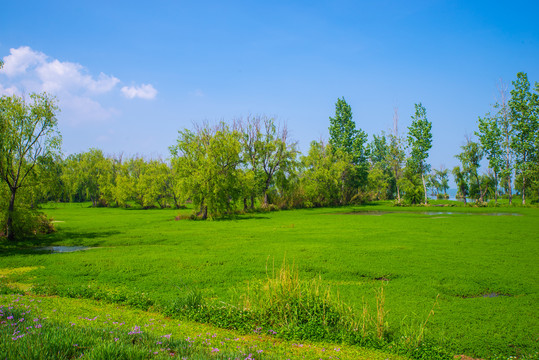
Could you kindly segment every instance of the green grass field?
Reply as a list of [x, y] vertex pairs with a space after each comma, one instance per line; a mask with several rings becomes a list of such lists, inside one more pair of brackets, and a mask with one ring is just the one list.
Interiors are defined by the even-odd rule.
[[[397, 338], [416, 332], [428, 318], [424, 337], [455, 355], [464, 354], [480, 358], [537, 357], [539, 332], [538, 308], [539, 300], [539, 208], [395, 207], [382, 203], [369, 206], [286, 211], [243, 215], [234, 219], [215, 221], [174, 220], [179, 210], [147, 210], [104, 208], [91, 208], [86, 204], [50, 204], [43, 210], [56, 221], [57, 232], [32, 241], [0, 245], [0, 280], [4, 286], [23, 292], [58, 295], [72, 298], [83, 297], [107, 300], [102, 305], [113, 302], [157, 311], [189, 293], [200, 292], [206, 302], [231, 304], [254, 283], [266, 280], [284, 261], [293, 264], [303, 280], [318, 278], [358, 313], [366, 302], [373, 309], [376, 304], [375, 293], [384, 287], [386, 321], [391, 337]], [[37, 252], [28, 248], [53, 245], [88, 246], [88, 250], [69, 253]], [[428, 317], [435, 303], [434, 314]]]

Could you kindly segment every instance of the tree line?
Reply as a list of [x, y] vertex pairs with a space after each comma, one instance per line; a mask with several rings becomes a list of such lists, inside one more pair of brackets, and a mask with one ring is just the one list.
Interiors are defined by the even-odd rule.
[[[428, 120], [426, 108], [419, 102], [404, 135], [399, 133], [398, 112], [395, 108], [393, 131], [373, 135], [370, 143], [366, 133], [355, 125], [350, 105], [342, 97], [335, 103], [335, 115], [329, 118], [329, 141], [312, 141], [306, 155], [300, 153], [295, 142], [290, 138], [285, 125], [270, 117], [254, 116], [216, 124], [203, 123], [179, 131], [176, 143], [170, 146], [168, 160], [138, 157], [108, 156], [98, 149], [62, 157], [60, 153], [61, 138], [57, 128], [55, 99], [46, 94], [32, 94], [29, 101], [15, 95], [0, 97], [0, 160], [2, 225], [0, 232], [12, 240], [17, 231], [15, 222], [25, 223], [17, 213], [27, 213], [43, 201], [81, 202], [90, 200], [94, 206], [110, 206], [171, 207], [180, 208], [191, 202], [195, 210], [193, 216], [206, 219], [262, 208], [266, 209], [335, 206], [390, 199], [400, 204], [426, 204], [430, 194], [446, 199], [449, 181], [449, 169], [431, 169], [428, 159], [432, 143], [432, 122]], [[478, 118], [477, 141], [468, 138], [457, 157], [461, 164], [451, 170], [458, 188], [458, 196], [465, 201], [471, 198], [480, 203], [503, 196], [512, 201], [513, 189], [517, 189], [525, 205], [527, 195], [539, 198], [539, 144], [538, 107], [539, 82], [532, 91], [526, 74], [519, 73], [508, 98], [506, 89], [502, 89], [500, 100], [493, 106], [494, 112]], [[478, 173], [482, 159], [488, 160], [488, 170], [482, 174]]]

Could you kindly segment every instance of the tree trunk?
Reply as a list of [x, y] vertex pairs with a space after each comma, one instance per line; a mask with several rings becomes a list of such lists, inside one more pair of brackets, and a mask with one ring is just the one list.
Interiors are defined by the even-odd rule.
[[479, 179], [479, 177], [476, 173], [476, 180], [477, 186], [479, 190], [479, 197], [478, 201], [481, 203], [483, 203], [483, 192], [481, 188], [481, 185]]
[[423, 172], [422, 175], [422, 180], [424, 191], [425, 203], [423, 204], [427, 205], [428, 204], [427, 191], [426, 184]]
[[250, 200], [250, 207], [253, 211], [254, 208], [254, 205], [255, 201], [254, 196], [251, 195]]
[[15, 235], [13, 227], [13, 222], [14, 206], [16, 193], [16, 189], [11, 189], [11, 195], [8, 209], [7, 220], [7, 238], [10, 242], [15, 240]]
[[499, 175], [495, 174], [495, 203], [497, 206], [498, 194], [498, 176]]
[[202, 220], [206, 220], [207, 218], [207, 206], [204, 206], [202, 210], [201, 209], [202, 214], [201, 218]]
[[508, 188], [509, 194], [509, 205], [512, 205], [512, 186], [511, 175], [510, 173], [508, 180], [508, 184], [509, 190]]
[[248, 210], [247, 199], [245, 196], [243, 199], [244, 211], [247, 211]]
[[271, 179], [269, 176], [265, 183], [264, 194], [264, 207], [267, 207], [269, 205], [268, 202], [268, 194], [267, 194], [271, 180]]
[[526, 178], [527, 177], [523, 176], [522, 181], [522, 205], [525, 205], [525, 199], [526, 201], [525, 197], [526, 185]]

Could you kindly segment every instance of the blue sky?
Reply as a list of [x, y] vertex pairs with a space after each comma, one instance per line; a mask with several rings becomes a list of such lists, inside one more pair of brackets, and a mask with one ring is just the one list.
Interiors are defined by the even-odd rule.
[[178, 129], [192, 126], [193, 122], [227, 120], [259, 114], [276, 117], [286, 124], [303, 153], [307, 151], [310, 141], [328, 138], [329, 117], [334, 115], [336, 99], [343, 96], [351, 106], [356, 124], [371, 136], [392, 128], [394, 107], [398, 107], [401, 133], [405, 133], [416, 102], [422, 102], [433, 125], [433, 145], [429, 160], [433, 167], [453, 167], [466, 134], [473, 135], [478, 117], [484, 115], [496, 100], [497, 84], [501, 78], [509, 85], [519, 71], [526, 71], [531, 82], [539, 81], [539, 2], [535, 1], [233, 1], [93, 1], [48, 1], [11, 1], [3, 4], [0, 14], [0, 55], [7, 64], [0, 72], [0, 94], [23, 94], [46, 90], [58, 97], [62, 109], [59, 120], [65, 154], [84, 151], [91, 147], [101, 148], [107, 154], [141, 155], [167, 158], [169, 146], [175, 143]]

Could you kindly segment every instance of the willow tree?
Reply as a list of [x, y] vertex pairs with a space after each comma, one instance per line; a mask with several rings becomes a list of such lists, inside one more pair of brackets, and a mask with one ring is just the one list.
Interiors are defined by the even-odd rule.
[[31, 94], [29, 103], [24, 98], [15, 95], [9, 96], [1, 96], [0, 101], [0, 178], [7, 186], [9, 190], [9, 197], [6, 224], [6, 233], [8, 240], [14, 240], [16, 236], [13, 223], [14, 219], [16, 199], [18, 193], [25, 185], [30, 185], [28, 179], [40, 180], [35, 175], [38, 165], [49, 163], [59, 155], [61, 144], [61, 137], [58, 131], [56, 114], [58, 110], [55, 99], [44, 93], [42, 94]]
[[240, 156], [241, 152], [240, 133], [224, 123], [221, 123], [214, 128], [207, 125], [198, 127], [194, 131], [186, 129], [179, 131], [179, 135], [175, 146], [171, 146], [170, 150], [176, 169], [175, 175], [184, 194], [185, 198], [189, 198], [199, 210], [198, 214], [202, 219], [213, 218], [230, 212], [235, 209], [235, 204], [242, 194], [239, 165], [241, 160]]
[[252, 189], [246, 189], [245, 195], [251, 195], [251, 208], [254, 207], [254, 195], [262, 195], [263, 207], [269, 206], [268, 192], [275, 182], [275, 178], [279, 172], [285, 172], [295, 165], [297, 155], [296, 144], [290, 140], [289, 134], [286, 126], [279, 124], [272, 118], [264, 116], [255, 116], [249, 117], [244, 121], [238, 121], [238, 127], [241, 134], [240, 139], [243, 149], [243, 161], [249, 168], [249, 175], [243, 179], [245, 184], [251, 184]]

